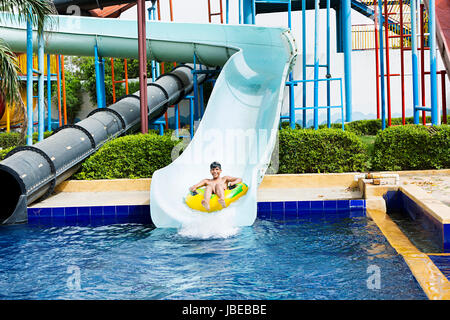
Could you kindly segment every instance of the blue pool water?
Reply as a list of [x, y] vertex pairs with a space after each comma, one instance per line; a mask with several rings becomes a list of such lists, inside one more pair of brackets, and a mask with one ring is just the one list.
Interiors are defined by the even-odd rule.
[[[365, 217], [336, 219], [328, 221], [306, 219], [290, 224], [258, 219], [252, 227], [241, 228], [235, 235], [227, 238], [201, 240], [183, 236], [173, 229], [155, 229], [148, 225], [132, 224], [120, 224], [104, 226], [70, 226], [48, 227], [28, 225], [5, 226], [0, 229], [0, 299], [427, 299], [403, 260], [391, 247], [373, 222]], [[375, 270], [379, 270], [379, 289], [371, 276], [376, 276]]]

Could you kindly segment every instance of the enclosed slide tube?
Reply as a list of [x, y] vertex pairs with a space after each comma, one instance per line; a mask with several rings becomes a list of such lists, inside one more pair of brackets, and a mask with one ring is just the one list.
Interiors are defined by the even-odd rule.
[[[32, 146], [24, 146], [13, 149], [0, 164], [0, 180], [5, 188], [1, 195], [2, 210], [0, 212], [0, 219], [3, 224], [21, 223], [27, 221], [27, 205], [40, 198], [44, 198], [52, 193], [56, 185], [68, 178], [78, 169], [82, 161], [95, 152], [106, 142], [140, 126], [140, 116], [139, 91], [134, 94], [125, 96], [109, 107], [96, 109], [91, 112], [87, 118], [74, 125], [68, 125], [57, 128], [50, 137]], [[186, 65], [180, 65], [170, 73], [163, 75], [153, 83], [148, 83], [147, 91], [148, 95], [149, 123], [153, 122], [165, 113], [168, 106], [178, 103], [184, 96], [193, 90], [193, 83], [192, 66]], [[198, 76], [199, 83], [203, 82], [206, 77], [203, 73]]]

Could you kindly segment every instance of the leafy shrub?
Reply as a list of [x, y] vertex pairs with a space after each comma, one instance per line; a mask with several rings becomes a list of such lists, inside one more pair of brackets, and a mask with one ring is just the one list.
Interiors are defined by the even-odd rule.
[[[35, 132], [33, 134], [32, 140], [33, 138], [33, 144], [37, 143], [38, 141], [38, 134], [39, 133]], [[45, 139], [50, 136], [53, 132], [51, 131], [44, 131], [44, 139]]]
[[[16, 132], [12, 132], [8, 133], [6, 132], [4, 133], [0, 133], [0, 148], [5, 149], [18, 146], [26, 145], [26, 136], [24, 140], [21, 140], [20, 135], [20, 133]], [[37, 143], [38, 141], [38, 133], [34, 131], [32, 138], [33, 144]], [[45, 131], [44, 134], [44, 139], [48, 137], [48, 136], [52, 134], [52, 131]]]
[[346, 129], [347, 130], [352, 132], [358, 135], [376, 135], [379, 129], [380, 131], [381, 129], [381, 121], [380, 119], [377, 119], [373, 120], [360, 120], [347, 123], [345, 127]]
[[[283, 121], [279, 122], [281, 123], [281, 129], [290, 129], [290, 122], [288, 121]], [[298, 129], [302, 129], [301, 125], [297, 123], [295, 123], [295, 128]]]
[[279, 173], [309, 173], [332, 172], [345, 172], [364, 171], [367, 159], [366, 148], [354, 133], [335, 129], [309, 130], [295, 130], [288, 129], [279, 131]]
[[0, 133], [0, 148], [5, 149], [23, 144], [24, 142], [20, 140], [22, 139], [20, 137], [20, 133], [16, 132], [12, 132], [8, 133], [4, 132], [6, 133]]
[[[359, 135], [376, 135], [381, 128], [381, 119], [373, 119], [369, 120], [359, 120], [351, 122], [345, 124], [345, 130], [351, 131]], [[391, 118], [391, 125], [393, 126], [402, 125], [402, 118]], [[405, 117], [405, 124], [414, 124], [414, 118], [412, 117]], [[431, 123], [431, 117], [427, 115], [426, 119], [427, 123]], [[450, 116], [447, 116], [447, 123], [450, 123]], [[422, 117], [419, 118], [419, 123], [422, 123]], [[387, 126], [387, 118], [386, 120], [386, 128]]]
[[133, 178], [149, 178], [157, 170], [168, 165], [172, 162], [171, 157], [171, 152], [173, 148], [178, 142], [173, 140], [168, 136], [161, 136], [154, 134], [137, 134], [118, 138], [107, 143], [96, 153], [86, 160], [82, 165], [81, 171], [76, 174], [74, 178], [79, 180]]
[[15, 146], [7, 148], [3, 149], [0, 149], [0, 161], [2, 161], [9, 152], [15, 148]]
[[391, 127], [379, 132], [376, 138], [374, 146], [374, 153], [372, 161], [373, 170], [400, 170], [435, 169], [450, 168], [450, 127], [446, 125], [429, 127], [425, 127], [420, 125], [409, 125], [405, 126]]

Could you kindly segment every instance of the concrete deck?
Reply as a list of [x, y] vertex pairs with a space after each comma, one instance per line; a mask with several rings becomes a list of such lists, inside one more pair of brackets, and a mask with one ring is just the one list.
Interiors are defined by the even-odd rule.
[[414, 171], [407, 171], [400, 174], [400, 185], [405, 186], [410, 185], [414, 185], [424, 190], [428, 194], [450, 207], [450, 170], [447, 169], [443, 170]]
[[[151, 179], [118, 179], [116, 180], [102, 180], [80, 181], [72, 180], [66, 181], [59, 185], [52, 196], [42, 201], [31, 204], [29, 208], [50, 207], [65, 207], [125, 205], [148, 205], [150, 201], [150, 191]], [[273, 201], [329, 200], [346, 199], [361, 199], [362, 195], [353, 178], [356, 173], [348, 173], [344, 174], [315, 174], [293, 175], [266, 175], [258, 190], [258, 202]]]
[[[266, 175], [263, 180], [258, 190], [258, 202], [273, 201], [331, 200], [338, 199], [362, 199], [362, 194], [354, 177], [357, 173], [340, 173], [336, 174], [292, 174]], [[92, 206], [125, 205], [148, 205], [150, 201], [150, 191], [151, 179], [117, 179], [115, 180], [101, 180], [81, 181], [71, 180], [61, 183], [56, 189], [52, 196], [42, 201], [31, 204], [29, 207], [56, 207], [79, 206], [87, 205]], [[450, 207], [450, 169], [440, 170], [410, 171], [397, 172], [400, 176], [400, 186], [408, 187], [412, 185], [420, 188], [423, 192], [435, 198]]]

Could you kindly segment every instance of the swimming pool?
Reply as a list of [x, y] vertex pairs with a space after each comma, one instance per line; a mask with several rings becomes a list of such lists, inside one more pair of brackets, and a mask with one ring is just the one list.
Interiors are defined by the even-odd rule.
[[372, 221], [365, 217], [348, 217], [329, 219], [317, 214], [288, 222], [258, 219], [252, 227], [241, 228], [232, 237], [201, 240], [180, 235], [175, 229], [156, 229], [149, 225], [128, 223], [102, 226], [55, 226], [23, 225], [5, 226], [0, 229], [0, 299], [7, 299], [426, 299], [425, 295], [415, 280], [406, 264], [390, 245]]

